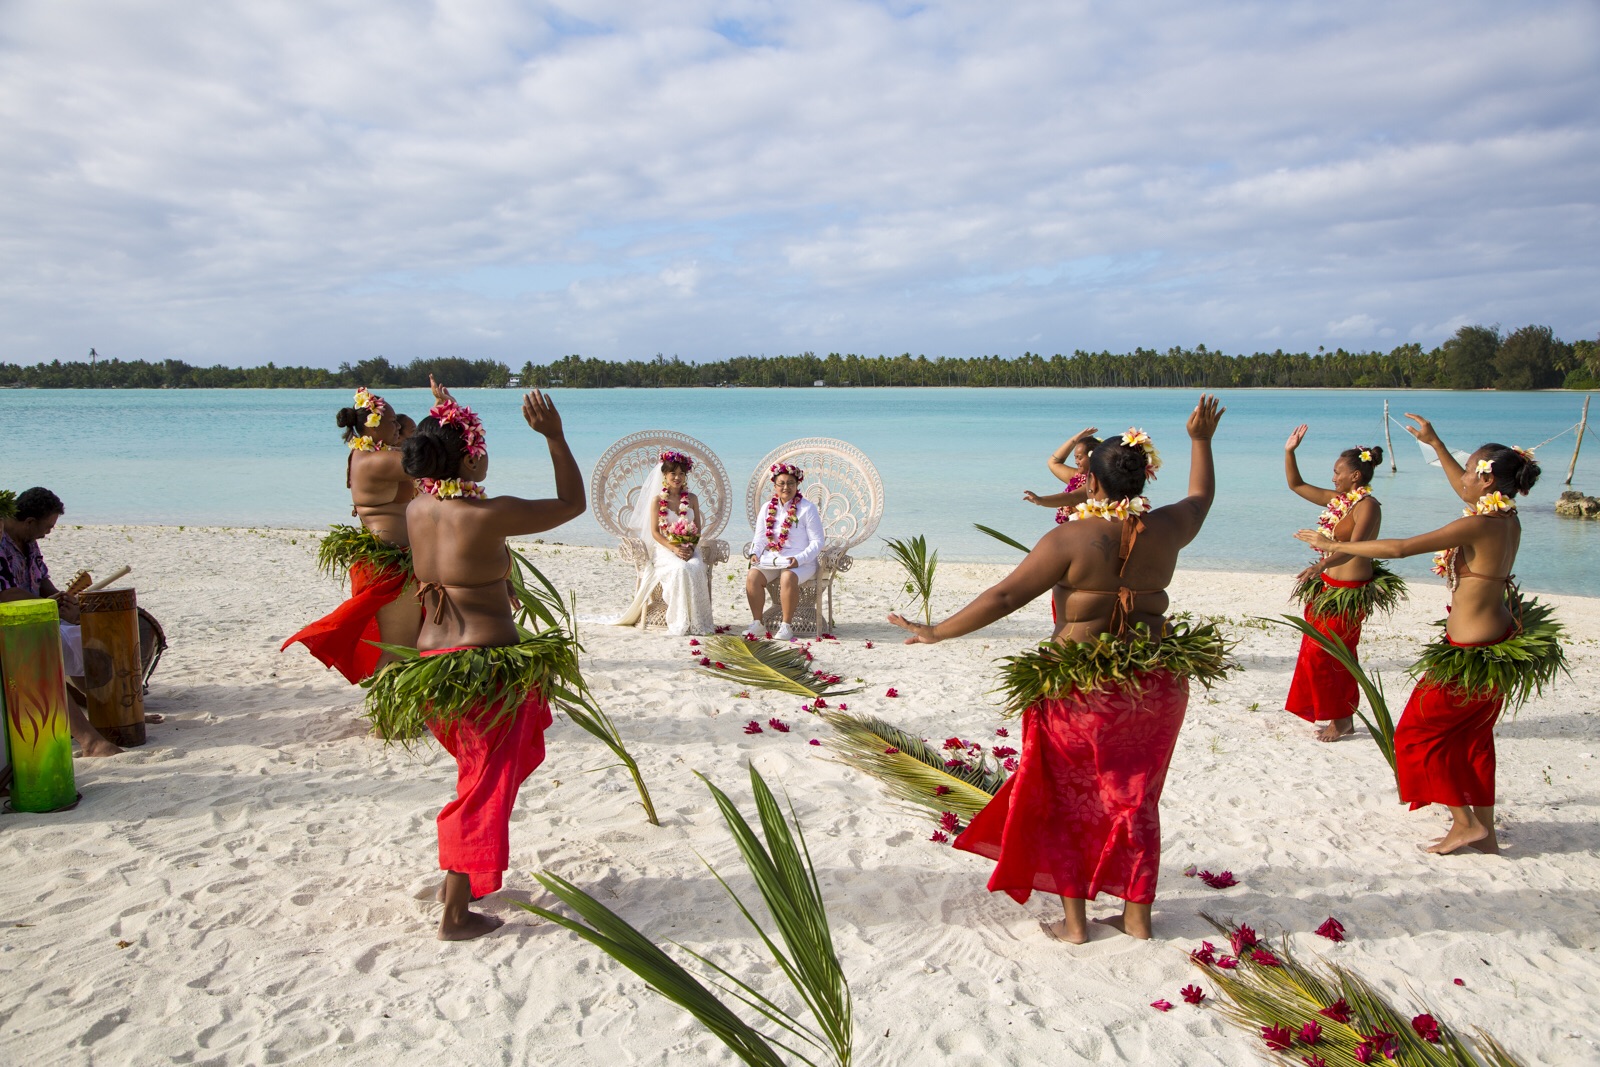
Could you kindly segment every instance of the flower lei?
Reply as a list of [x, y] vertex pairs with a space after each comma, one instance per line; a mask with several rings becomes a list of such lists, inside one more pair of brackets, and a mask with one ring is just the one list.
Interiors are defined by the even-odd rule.
[[803, 496], [797, 491], [787, 507], [785, 516], [775, 535], [776, 516], [780, 501], [777, 495], [771, 496], [766, 509], [765, 524], [766, 550], [776, 552], [786, 543], [789, 532], [795, 523], [798, 506]]
[[[658, 501], [658, 525], [664, 531], [668, 529], [671, 513], [667, 502], [671, 487], [664, 483]], [[677, 512], [678, 521], [680, 525], [685, 523], [689, 520], [690, 512], [689, 494], [686, 489], [680, 494]]]
[[485, 491], [479, 483], [455, 478], [449, 479], [436, 479], [425, 478], [417, 480], [417, 485], [420, 491], [441, 500], [457, 498], [477, 499], [484, 497]]
[[[366, 410], [368, 414], [364, 424], [368, 428], [373, 428], [380, 425], [384, 413], [392, 410], [391, 406], [381, 397], [371, 392], [363, 385], [355, 393], [352, 407], [359, 409]], [[363, 448], [363, 451], [376, 450]]]
[[686, 473], [693, 471], [694, 461], [688, 454], [673, 450], [665, 450], [659, 453], [658, 462], [663, 466], [669, 463], [680, 465]]
[[1141, 448], [1145, 454], [1147, 477], [1154, 480], [1157, 472], [1162, 464], [1160, 456], [1149, 435], [1141, 429], [1132, 427], [1121, 436], [1121, 441], [1125, 446]]
[[[1371, 495], [1371, 489], [1367, 486], [1359, 486], [1347, 493], [1334, 497], [1318, 518], [1316, 525], [1319, 531], [1329, 540], [1336, 540], [1335, 531], [1340, 522], [1349, 514], [1357, 503]], [[1319, 550], [1319, 554], [1325, 557], [1332, 553]]]
[[1151, 508], [1148, 497], [1137, 497], [1100, 501], [1091, 499], [1077, 505], [1067, 521], [1078, 521], [1090, 518], [1098, 518], [1114, 521], [1121, 521], [1131, 516], [1138, 516], [1147, 513]]
[[369, 436], [356, 436], [347, 442], [348, 446], [352, 451], [373, 452], [378, 452], [394, 450], [392, 445], [376, 440]]
[[463, 437], [464, 454], [468, 457], [477, 458], [486, 455], [485, 439], [481, 421], [471, 409], [459, 404], [453, 400], [442, 400], [430, 410], [430, 414], [440, 425], [454, 425]]
[[[1463, 509], [1462, 517], [1486, 516], [1502, 514], [1513, 515], [1517, 513], [1517, 508], [1513, 499], [1498, 491], [1494, 491], [1481, 497], [1477, 501]], [[1434, 554], [1431, 570], [1435, 575], [1448, 578], [1457, 548], [1448, 548]], [[1485, 461], [1480, 461], [1480, 469]]]

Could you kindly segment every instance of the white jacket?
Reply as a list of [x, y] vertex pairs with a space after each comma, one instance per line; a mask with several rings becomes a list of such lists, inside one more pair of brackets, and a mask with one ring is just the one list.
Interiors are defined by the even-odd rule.
[[[774, 551], [766, 551], [766, 516], [769, 503], [764, 501], [758, 509], [753, 537], [747, 546], [747, 552], [758, 552], [755, 561], [758, 566], [778, 567], [787, 566], [787, 559], [794, 558], [796, 567], [803, 567], [817, 561], [823, 547], [824, 535], [819, 511], [813, 502], [805, 497], [802, 490], [794, 522], [781, 549]], [[774, 537], [787, 509], [780, 504], [774, 525]]]

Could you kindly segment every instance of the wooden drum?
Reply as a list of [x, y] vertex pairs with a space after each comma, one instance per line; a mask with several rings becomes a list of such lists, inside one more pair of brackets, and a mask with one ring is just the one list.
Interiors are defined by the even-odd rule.
[[80, 619], [84, 659], [84, 681], [90, 722], [109, 740], [126, 748], [146, 743], [142, 685], [143, 675], [138, 611], [134, 589], [110, 589], [79, 595]]

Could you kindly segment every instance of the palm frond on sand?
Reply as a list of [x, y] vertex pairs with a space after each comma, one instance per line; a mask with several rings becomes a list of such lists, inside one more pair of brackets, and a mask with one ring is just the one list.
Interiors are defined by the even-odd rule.
[[840, 696], [861, 691], [861, 687], [844, 688], [841, 682], [828, 682], [814, 670], [803, 648], [792, 643], [769, 641], [754, 641], [731, 635], [714, 635], [700, 639], [703, 657], [712, 660], [715, 666], [698, 666], [698, 672], [735, 684], [741, 688], [757, 688], [808, 698]]
[[1032, 551], [1029, 547], [1018, 541], [990, 527], [981, 524], [973, 523], [974, 528], [992, 538], [1002, 543], [1012, 547], [1026, 554]]
[[923, 806], [938, 812], [953, 812], [965, 820], [972, 818], [988, 804], [1010, 773], [985, 758], [976, 768], [964, 760], [960, 766], [948, 766], [947, 754], [915, 736], [875, 717], [825, 710], [823, 717], [835, 734], [824, 743], [840, 762], [876, 778], [894, 798]]
[[823, 1056], [835, 1067], [850, 1067], [852, 1053], [853, 1007], [849, 986], [831, 939], [825, 905], [798, 819], [790, 806], [788, 822], [766, 783], [752, 765], [750, 773], [761, 833], [759, 837], [732, 801], [704, 777], [776, 928], [776, 940], [713, 867], [713, 874], [754, 929], [816, 1024], [807, 1024], [725, 968], [680, 944], [679, 948], [714, 973], [709, 983], [779, 1029], [785, 1038], [762, 1032], [671, 956], [610, 909], [566, 879], [543, 871], [537, 877], [547, 890], [577, 915], [577, 919], [530, 904], [518, 905], [583, 937], [639, 976], [653, 990], [684, 1009], [728, 1046], [742, 1062], [759, 1067], [783, 1067], [787, 1062], [777, 1050], [790, 1054], [794, 1062], [819, 1067], [813, 1056]]
[[[1217, 1009], [1232, 1023], [1263, 1040], [1267, 1058], [1299, 1067], [1317, 1057], [1329, 1067], [1354, 1067], [1362, 1063], [1396, 1063], [1448, 1067], [1521, 1067], [1521, 1062], [1481, 1029], [1467, 1039], [1429, 1012], [1407, 1014], [1394, 1006], [1376, 987], [1347, 968], [1330, 963], [1306, 964], [1294, 956], [1286, 937], [1278, 947], [1265, 948], [1272, 963], [1258, 961], [1253, 947], [1238, 952], [1238, 967], [1224, 970], [1205, 958], [1190, 956], [1222, 994]], [[1238, 928], [1201, 913], [1224, 936], [1232, 937]]]
[[1394, 742], [1395, 722], [1388, 706], [1381, 676], [1376, 671], [1369, 677], [1343, 640], [1336, 635], [1325, 634], [1300, 617], [1286, 615], [1276, 618], [1257, 617], [1263, 622], [1290, 626], [1317, 643], [1351, 673], [1365, 696], [1373, 715], [1370, 720], [1358, 707], [1356, 712], [1393, 770], [1396, 765]]
[[918, 535], [908, 540], [884, 538], [891, 555], [902, 567], [908, 576], [903, 591], [921, 601], [924, 624], [931, 625], [931, 599], [938, 560], [937, 550], [929, 554], [925, 537]]

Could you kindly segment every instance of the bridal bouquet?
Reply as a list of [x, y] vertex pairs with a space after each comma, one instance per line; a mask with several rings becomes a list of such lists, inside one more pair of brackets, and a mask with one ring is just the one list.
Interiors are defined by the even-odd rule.
[[663, 535], [669, 543], [676, 545], [697, 544], [700, 539], [700, 532], [698, 527], [691, 519], [683, 518], [669, 524], [663, 524], [661, 528]]

